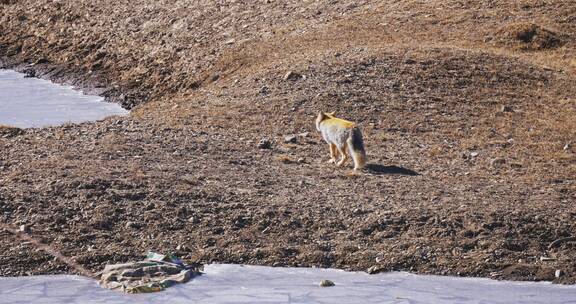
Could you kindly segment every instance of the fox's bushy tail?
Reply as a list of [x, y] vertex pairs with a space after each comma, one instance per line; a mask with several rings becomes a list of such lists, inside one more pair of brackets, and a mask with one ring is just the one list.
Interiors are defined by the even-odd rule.
[[347, 141], [350, 152], [354, 162], [354, 170], [360, 169], [364, 167], [366, 163], [366, 154], [363, 141], [362, 135], [360, 130], [357, 126], [351, 130], [351, 133]]

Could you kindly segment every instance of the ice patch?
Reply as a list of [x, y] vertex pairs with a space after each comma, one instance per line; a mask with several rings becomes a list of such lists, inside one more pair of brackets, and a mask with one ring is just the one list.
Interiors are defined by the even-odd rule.
[[0, 124], [23, 128], [32, 127], [42, 127], [58, 125], [66, 123], [76, 123], [99, 120], [112, 115], [125, 115], [129, 112], [117, 104], [102, 102], [104, 97], [85, 95], [79, 91], [74, 90], [69, 86], [58, 85], [46, 80], [34, 78], [24, 78], [24, 74], [9, 70], [0, 70]]
[[[194, 278], [189, 283], [178, 285], [159, 293], [128, 295], [100, 288], [94, 280], [77, 276], [41, 276], [10, 278], [0, 278], [0, 303], [50, 303], [54, 304], [69, 303], [115, 303], [119, 304], [136, 303], [213, 303], [217, 304], [230, 303], [409, 303], [415, 304], [456, 303], [470, 304], [475, 303], [524, 303], [528, 304], [547, 303], [576, 303], [576, 286], [565, 286], [546, 283], [522, 282], [505, 282], [486, 279], [427, 276], [396, 272], [371, 275], [361, 272], [348, 272], [332, 269], [302, 268], [280, 268], [219, 264], [205, 266], [205, 274]], [[319, 283], [323, 279], [334, 280], [336, 287], [320, 287]]]

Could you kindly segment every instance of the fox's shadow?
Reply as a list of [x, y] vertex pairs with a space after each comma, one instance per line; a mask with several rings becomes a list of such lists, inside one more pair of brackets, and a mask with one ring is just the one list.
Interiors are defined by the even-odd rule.
[[366, 164], [365, 169], [368, 172], [377, 175], [400, 175], [415, 176], [420, 175], [419, 173], [410, 169], [405, 168], [396, 166], [386, 166], [378, 164]]

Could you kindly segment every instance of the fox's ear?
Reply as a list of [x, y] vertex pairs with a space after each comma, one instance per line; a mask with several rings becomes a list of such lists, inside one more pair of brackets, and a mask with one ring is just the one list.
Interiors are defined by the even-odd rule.
[[320, 112], [317, 117], [319, 120], [322, 120], [326, 118], [326, 114], [322, 112]]
[[335, 115], [335, 111], [327, 113], [328, 115], [333, 116]]

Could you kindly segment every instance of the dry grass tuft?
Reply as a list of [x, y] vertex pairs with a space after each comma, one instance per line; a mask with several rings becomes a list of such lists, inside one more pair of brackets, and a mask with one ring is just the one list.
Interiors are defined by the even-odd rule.
[[8, 138], [20, 135], [24, 133], [24, 130], [20, 129], [20, 128], [3, 125], [0, 125], [0, 137]]
[[564, 35], [542, 27], [532, 23], [519, 22], [506, 25], [498, 30], [496, 33], [496, 42], [502, 45], [525, 51], [534, 51], [552, 49], [558, 48], [565, 44], [565, 39]]

